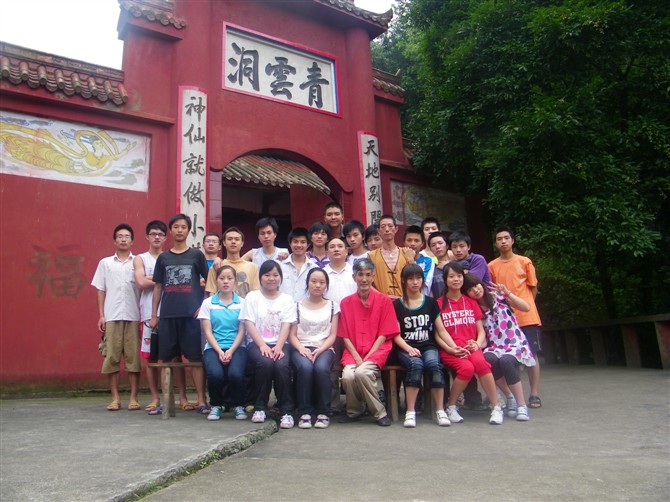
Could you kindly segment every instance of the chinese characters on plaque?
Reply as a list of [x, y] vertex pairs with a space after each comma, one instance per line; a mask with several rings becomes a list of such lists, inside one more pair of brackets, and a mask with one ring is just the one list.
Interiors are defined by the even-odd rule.
[[206, 230], [207, 215], [206, 210], [207, 196], [207, 93], [194, 87], [180, 86], [180, 96], [179, 157], [178, 162], [180, 211], [190, 217], [192, 221], [192, 227], [188, 242], [193, 247], [200, 247]]
[[224, 64], [223, 87], [230, 90], [252, 93], [264, 97], [295, 105], [335, 114], [339, 113], [337, 97], [336, 67], [334, 59], [316, 52], [294, 46], [240, 30], [229, 25], [225, 25]]
[[376, 136], [363, 132], [359, 132], [359, 155], [363, 185], [363, 207], [365, 208], [366, 220], [366, 225], [377, 224], [381, 218], [382, 212], [381, 186], [380, 171], [380, 160], [379, 155], [378, 140]]

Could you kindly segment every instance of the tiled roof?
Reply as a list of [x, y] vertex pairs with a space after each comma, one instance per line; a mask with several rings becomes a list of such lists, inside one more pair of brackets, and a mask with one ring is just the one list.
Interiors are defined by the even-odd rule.
[[235, 160], [226, 166], [222, 173], [223, 177], [231, 181], [238, 181], [282, 187], [288, 187], [298, 184], [310, 187], [327, 194], [331, 193], [330, 189], [317, 175], [304, 165], [300, 163], [268, 156], [254, 155], [246, 155]]
[[401, 80], [398, 74], [394, 75], [377, 69], [373, 69], [373, 86], [377, 89], [397, 96], [404, 97], [405, 89], [400, 86]]
[[386, 13], [379, 14], [368, 11], [355, 6], [353, 0], [313, 0], [318, 3], [330, 5], [344, 11], [356, 16], [375, 23], [386, 29], [388, 29], [390, 21], [393, 17], [393, 12], [391, 8]]
[[90, 99], [94, 98], [101, 102], [110, 101], [119, 106], [125, 104], [128, 100], [128, 94], [123, 84], [123, 71], [116, 70], [25, 48], [4, 42], [0, 42], [0, 80], [6, 80], [15, 85], [26, 85], [32, 88], [43, 87], [51, 93], [62, 93], [67, 96], [78, 95], [85, 99]]
[[142, 18], [148, 21], [160, 23], [164, 26], [172, 26], [178, 30], [184, 28], [187, 24], [186, 20], [174, 17], [173, 12], [173, 2], [170, 0], [119, 0], [120, 9], [127, 11], [131, 15], [137, 18]]

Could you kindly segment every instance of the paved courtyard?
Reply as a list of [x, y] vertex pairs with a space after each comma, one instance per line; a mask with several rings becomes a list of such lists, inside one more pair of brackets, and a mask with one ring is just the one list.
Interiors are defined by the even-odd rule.
[[507, 418], [502, 426], [489, 426], [487, 413], [464, 411], [465, 422], [443, 429], [421, 416], [416, 429], [404, 429], [400, 422], [384, 429], [368, 421], [345, 425], [334, 423], [328, 430], [293, 430], [277, 432], [273, 421], [260, 426], [249, 421], [236, 421], [227, 413], [220, 422], [210, 422], [192, 412], [178, 412], [176, 418], [165, 421], [141, 412], [105, 412], [106, 396], [62, 399], [10, 400], [0, 401], [0, 500], [67, 501], [127, 500], [150, 493], [145, 500], [369, 500], [667, 500], [670, 495], [670, 374], [662, 370], [553, 366], [543, 368], [543, 408], [532, 412], [530, 422], [522, 423]]

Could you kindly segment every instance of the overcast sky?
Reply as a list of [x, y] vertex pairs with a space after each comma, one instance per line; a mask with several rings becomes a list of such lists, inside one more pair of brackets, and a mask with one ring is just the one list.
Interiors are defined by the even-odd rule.
[[[116, 27], [119, 15], [118, 0], [0, 0], [0, 40], [14, 44], [70, 58], [119, 69], [121, 68], [123, 44], [118, 38]], [[354, 0], [357, 6], [375, 12], [385, 12], [393, 5], [393, 0]]]

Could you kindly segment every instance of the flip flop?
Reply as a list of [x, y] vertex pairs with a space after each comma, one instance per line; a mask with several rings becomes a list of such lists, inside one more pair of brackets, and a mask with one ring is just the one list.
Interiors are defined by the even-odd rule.
[[119, 411], [121, 406], [121, 405], [120, 401], [116, 400], [113, 400], [107, 407], [106, 409], [109, 411]]
[[211, 409], [211, 407], [207, 405], [201, 405], [197, 407], [196, 410], [199, 414], [206, 415], [210, 413]]
[[154, 410], [161, 405], [159, 404], [161, 403], [153, 401], [144, 408], [145, 411], [150, 412]]
[[193, 403], [186, 401], [188, 402], [180, 403], [180, 405], [179, 405], [182, 410], [187, 411], [192, 411], [198, 409], [198, 405], [197, 403]]
[[158, 405], [160, 406], [157, 406], [152, 410], [148, 412], [148, 415], [162, 415], [162, 406]]
[[528, 402], [529, 407], [537, 409], [542, 407], [542, 402], [539, 396], [530, 396]]
[[128, 405], [127, 409], [130, 411], [136, 411], [141, 409], [141, 406], [139, 402], [135, 401], [131, 401]]

